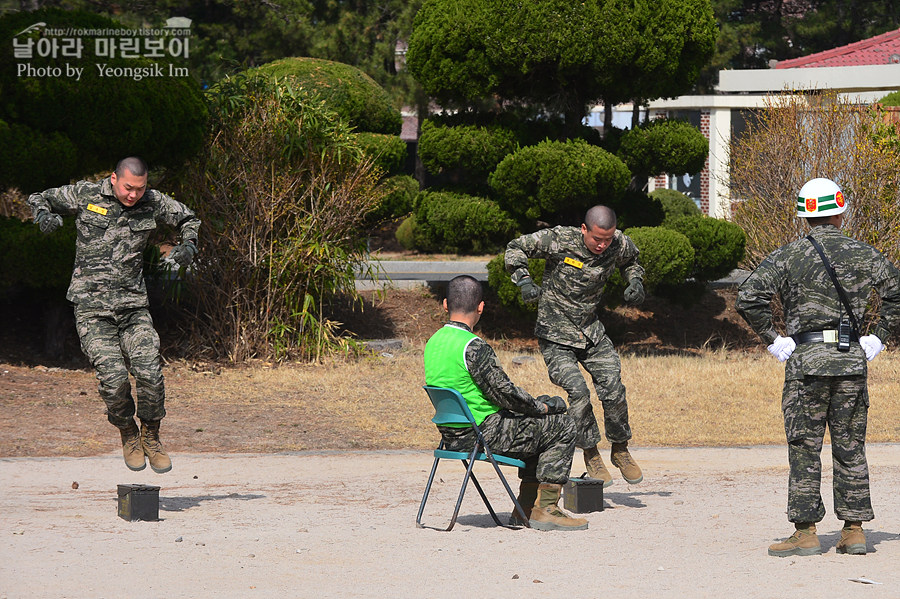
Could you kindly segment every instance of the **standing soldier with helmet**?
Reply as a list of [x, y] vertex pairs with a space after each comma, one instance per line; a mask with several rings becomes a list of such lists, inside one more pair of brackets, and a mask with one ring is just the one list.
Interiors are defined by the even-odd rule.
[[[625, 389], [620, 376], [620, 359], [601, 322], [598, 313], [604, 288], [611, 275], [618, 267], [628, 285], [623, 296], [628, 304], [641, 304], [644, 299], [643, 278], [644, 270], [638, 262], [639, 251], [630, 238], [618, 230], [615, 211], [599, 204], [588, 210], [580, 228], [560, 226], [522, 236], [509, 242], [505, 254], [505, 266], [526, 303], [539, 302], [535, 333], [552, 382], [568, 391], [569, 415], [574, 418], [578, 431], [576, 446], [582, 449], [588, 476], [604, 481], [604, 486], [612, 485], [612, 477], [602, 461], [597, 445], [602, 439], [590, 400], [590, 392], [579, 368], [580, 363], [590, 374], [603, 409], [605, 433], [611, 444], [611, 460], [629, 484], [640, 483], [643, 477], [641, 470], [628, 451], [627, 445], [632, 436], [629, 424]], [[533, 282], [528, 269], [528, 258], [546, 259], [542, 288]]]
[[[845, 522], [836, 549], [838, 553], [865, 554], [867, 549], [862, 523], [874, 518], [870, 497], [865, 441], [869, 401], [867, 389], [867, 363], [879, 354], [892, 329], [900, 322], [900, 272], [874, 247], [841, 234], [847, 203], [840, 188], [830, 179], [818, 178], [808, 181], [799, 192], [796, 211], [811, 227], [810, 235], [772, 251], [740, 287], [735, 306], [747, 322], [768, 345], [769, 352], [786, 364], [782, 403], [790, 469], [788, 495], [788, 518], [797, 529], [789, 539], [769, 546], [768, 553], [773, 556], [814, 555], [823, 552], [815, 528], [825, 515], [821, 494], [821, 452], [826, 425], [830, 431], [834, 469], [834, 508], [836, 516]], [[881, 298], [880, 319], [865, 336], [860, 324], [873, 289]], [[770, 302], [777, 295], [781, 301], [785, 323], [784, 337], [775, 330]]]
[[[165, 415], [165, 391], [159, 351], [159, 338], [152, 324], [143, 272], [143, 255], [151, 233], [162, 223], [178, 228], [182, 240], [168, 255], [182, 266], [188, 266], [196, 255], [199, 220], [185, 205], [160, 192], [147, 189], [148, 168], [141, 158], [129, 157], [120, 161], [113, 174], [99, 182], [84, 181], [32, 194], [28, 200], [36, 223], [44, 233], [50, 234], [62, 224], [62, 215], [75, 215], [77, 232], [75, 265], [66, 298], [73, 303], [77, 330], [83, 351], [96, 371], [99, 392], [106, 405], [108, 421], [120, 430], [125, 462], [129, 469], [137, 471], [146, 468], [145, 455], [155, 473], [171, 471], [172, 464], [159, 439], [160, 422]], [[132, 396], [129, 373], [135, 377], [137, 406]], [[135, 412], [142, 422], [139, 430], [134, 420]]]

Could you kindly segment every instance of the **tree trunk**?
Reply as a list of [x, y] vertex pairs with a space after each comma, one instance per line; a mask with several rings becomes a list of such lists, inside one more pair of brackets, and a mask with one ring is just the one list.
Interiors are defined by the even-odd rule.
[[604, 114], [603, 137], [606, 138], [609, 134], [613, 126], [612, 119], [613, 121], [612, 106], [609, 102], [604, 102]]
[[419, 184], [419, 189], [424, 191], [426, 182], [425, 180], [426, 174], [424, 166], [419, 155], [418, 147], [421, 134], [421, 129], [423, 121], [428, 117], [429, 98], [422, 92], [416, 93], [416, 116], [417, 120], [416, 139], [415, 176]]

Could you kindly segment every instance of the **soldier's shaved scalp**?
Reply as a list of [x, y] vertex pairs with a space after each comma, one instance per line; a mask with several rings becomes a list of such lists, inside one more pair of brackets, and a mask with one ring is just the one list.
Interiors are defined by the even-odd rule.
[[480, 282], [473, 277], [466, 275], [462, 275], [454, 278], [448, 283], [447, 294], [447, 308], [449, 313], [464, 313], [468, 314], [476, 311], [483, 298], [483, 290]]
[[120, 160], [117, 165], [115, 171], [117, 177], [122, 177], [125, 173], [126, 170], [135, 176], [140, 177], [147, 175], [148, 171], [147, 165], [140, 157], [131, 156]]
[[598, 205], [589, 209], [585, 215], [584, 219], [584, 223], [590, 231], [595, 227], [606, 230], [611, 229], [615, 229], [617, 225], [617, 218], [615, 212], [607, 206], [602, 205]]

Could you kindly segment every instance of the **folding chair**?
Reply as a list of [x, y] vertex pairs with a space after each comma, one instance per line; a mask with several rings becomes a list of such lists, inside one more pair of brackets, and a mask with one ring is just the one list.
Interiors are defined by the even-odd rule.
[[435, 409], [435, 416], [431, 419], [436, 425], [463, 424], [471, 426], [476, 436], [476, 441], [472, 451], [468, 453], [445, 450], [443, 439], [433, 453], [435, 458], [418, 512], [416, 523], [418, 527], [424, 528], [421, 520], [440, 459], [461, 460], [466, 468], [466, 472], [449, 526], [444, 530], [449, 531], [454, 527], [469, 479], [473, 482], [495, 523], [500, 526], [513, 529], [517, 527], [502, 524], [486, 496], [473, 471], [474, 461], [490, 462], [501, 480], [519, 515], [526, 527], [530, 527], [524, 511], [499, 467], [500, 463], [521, 468], [525, 468], [525, 463], [520, 460], [493, 453], [488, 446], [466, 402], [459, 392], [453, 389], [423, 386]]

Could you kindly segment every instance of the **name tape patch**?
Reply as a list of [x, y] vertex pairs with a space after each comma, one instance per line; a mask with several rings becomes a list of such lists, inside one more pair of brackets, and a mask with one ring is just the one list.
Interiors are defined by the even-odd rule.
[[87, 210], [97, 213], [101, 215], [106, 215], [108, 211], [108, 210], [102, 207], [92, 204], [88, 204], [87, 206]]
[[570, 257], [566, 257], [564, 260], [564, 263], [572, 266], [576, 268], [581, 269], [583, 268], [583, 263], [575, 259]]

